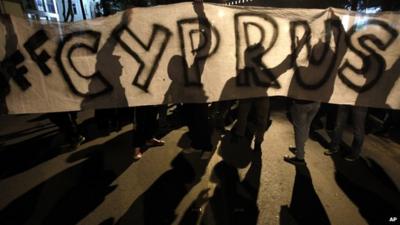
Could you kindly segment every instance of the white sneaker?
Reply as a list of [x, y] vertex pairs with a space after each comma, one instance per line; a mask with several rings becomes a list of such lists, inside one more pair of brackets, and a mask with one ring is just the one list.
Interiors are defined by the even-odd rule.
[[140, 150], [140, 148], [136, 148], [135, 147], [134, 152], [133, 158], [136, 160], [138, 160], [142, 158], [141, 148]]
[[78, 139], [74, 141], [69, 144], [71, 146], [69, 147], [76, 148], [78, 147], [87, 139], [83, 136], [79, 135]]
[[155, 139], [157, 138], [153, 138], [147, 141], [146, 142], [146, 146], [149, 147], [156, 147], [165, 145], [165, 142], [163, 140]]

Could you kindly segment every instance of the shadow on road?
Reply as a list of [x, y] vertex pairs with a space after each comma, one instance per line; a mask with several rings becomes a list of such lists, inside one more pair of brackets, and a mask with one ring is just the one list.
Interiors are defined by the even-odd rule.
[[72, 225], [77, 223], [100, 205], [104, 200], [107, 195], [115, 190], [117, 186], [112, 184], [116, 178], [126, 170], [133, 162], [133, 158], [131, 157], [130, 140], [131, 133], [125, 133], [108, 142], [82, 150], [84, 154], [78, 152], [72, 155], [70, 161], [76, 161], [83, 158], [83, 161], [57, 174], [33, 188], [13, 201], [0, 211], [0, 224], [5, 225], [23, 224], [62, 225]]
[[[342, 143], [340, 152], [331, 156], [335, 167], [335, 178], [338, 185], [354, 204], [358, 207], [361, 214], [369, 224], [385, 224], [389, 219], [391, 217], [400, 215], [400, 193], [391, 179], [380, 165], [375, 160], [361, 158], [354, 162], [346, 162], [343, 157], [348, 152], [350, 152], [351, 148], [348, 144]], [[316, 141], [318, 141], [322, 146], [326, 146], [328, 142], [320, 133], [316, 132], [313, 135]]]
[[[76, 149], [69, 146], [68, 139], [65, 134], [54, 125], [51, 123], [28, 128], [20, 131], [7, 134], [0, 136], [0, 140], [8, 140], [25, 136], [32, 135], [33, 137], [23, 140], [19, 142], [1, 147], [0, 156], [0, 179], [4, 179], [21, 173], [56, 157], [61, 154], [73, 151]], [[99, 129], [96, 118], [89, 118], [81, 123], [79, 126], [79, 130], [83, 136], [85, 136], [85, 142], [87, 142], [109, 135], [112, 130], [105, 130]], [[118, 123], [122, 126], [124, 126], [131, 123], [132, 117], [126, 109], [123, 114], [120, 115]], [[43, 119], [48, 117], [47, 116], [42, 115], [37, 118]]]
[[[292, 195], [291, 201], [289, 207], [285, 206], [281, 206], [281, 220], [280, 224], [286, 224], [286, 222], [290, 222], [293, 224], [305, 225], [312, 224], [317, 224], [326, 225], [331, 224], [329, 220], [328, 216], [314, 188], [311, 176], [309, 170], [306, 166], [296, 166], [296, 173], [294, 185]], [[293, 219], [294, 219], [296, 223], [293, 223]]]
[[57, 156], [66, 151], [57, 144], [57, 140], [63, 139], [63, 135], [59, 134], [57, 130], [49, 130], [39, 134], [34, 137], [15, 144], [4, 146], [0, 153], [0, 179], [4, 179], [17, 174], [21, 173]]
[[[180, 224], [197, 224], [200, 215], [204, 224], [212, 222], [216, 224], [227, 225], [252, 225], [257, 223], [259, 212], [257, 201], [260, 184], [260, 180], [262, 165], [262, 151], [256, 151], [251, 149], [249, 140], [244, 138], [237, 142], [232, 140], [232, 135], [228, 134], [223, 137], [218, 153], [223, 160], [216, 164], [211, 175], [211, 182], [217, 184], [212, 197], [210, 197], [200, 194], [197, 199], [193, 204]], [[195, 218], [196, 208], [199, 204], [195, 203], [208, 201], [208, 205], [204, 211], [204, 215], [198, 212], [197, 220], [193, 220]], [[251, 166], [244, 176], [244, 180], [240, 178], [239, 169], [247, 167], [249, 165]], [[195, 216], [190, 217], [190, 213]], [[190, 221], [193, 223], [186, 223]]]
[[135, 224], [156, 225], [163, 225], [172, 224], [176, 217], [175, 210], [184, 197], [191, 189], [195, 185], [199, 182], [201, 177], [204, 173], [206, 167], [204, 166], [202, 171], [196, 171], [191, 164], [188, 159], [184, 154], [180, 153], [175, 157], [171, 163], [172, 168], [161, 175], [142, 195], [138, 197], [128, 210], [119, 220], [116, 224], [121, 225]]

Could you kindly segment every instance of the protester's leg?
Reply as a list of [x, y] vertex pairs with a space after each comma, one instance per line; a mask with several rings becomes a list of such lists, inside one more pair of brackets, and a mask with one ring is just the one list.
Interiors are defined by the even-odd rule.
[[267, 128], [267, 127], [269, 120], [270, 101], [269, 97], [263, 97], [256, 100], [255, 99], [256, 116], [257, 120], [256, 118], [257, 125], [256, 123], [255, 141], [255, 145], [259, 145], [263, 142], [264, 138], [264, 134]]
[[307, 104], [307, 117], [306, 122], [307, 128], [306, 133], [307, 131], [307, 138], [308, 138], [310, 131], [312, 122], [313, 122], [315, 117], [318, 113], [320, 108], [320, 103], [318, 102], [313, 102], [315, 103], [311, 103]]
[[70, 113], [65, 113], [66, 119], [66, 128], [68, 135], [71, 139], [76, 146], [82, 142], [82, 137], [80, 134], [77, 122], [76, 123], [77, 116], [77, 112], [68, 112]]
[[[327, 113], [327, 109], [325, 104], [321, 104], [319, 108], [319, 109], [316, 114], [313, 118], [313, 119], [311, 123], [310, 129], [312, 129], [314, 131], [319, 130], [324, 128], [324, 125], [322, 121], [324, 117], [325, 117]], [[309, 116], [311, 116], [310, 114]]]
[[168, 111], [168, 105], [161, 105], [163, 106], [159, 106], [159, 117], [158, 126], [162, 128], [164, 128], [168, 127], [167, 113]]
[[226, 101], [221, 101], [217, 106], [217, 110], [219, 114], [220, 114], [223, 119], [225, 119], [225, 117], [228, 113], [230, 110], [232, 106], [235, 102], [235, 100], [224, 100]]
[[305, 149], [305, 144], [309, 136], [310, 129], [313, 119], [318, 112], [320, 103], [315, 102], [311, 103], [305, 103], [307, 104], [299, 103], [294, 103], [291, 109], [291, 115], [293, 119], [293, 123], [295, 134], [296, 153], [296, 157], [300, 159], [304, 159], [304, 153], [305, 155], [304, 147]]
[[142, 148], [145, 144], [146, 138], [143, 133], [146, 133], [146, 125], [145, 121], [146, 115], [146, 110], [142, 107], [136, 107], [135, 110], [135, 129], [134, 129], [132, 141], [134, 149], [134, 159], [138, 160], [138, 159], [142, 158]]
[[230, 108], [234, 102], [235, 101], [230, 100], [227, 100], [223, 101], [217, 102], [213, 104], [215, 108], [214, 107], [215, 112], [216, 128], [222, 131], [226, 130], [225, 129], [225, 122], [226, 116], [228, 113], [230, 109]]
[[146, 129], [144, 134], [146, 142], [146, 146], [149, 147], [160, 146], [164, 145], [164, 141], [157, 139], [155, 136], [157, 132], [159, 127], [159, 123], [157, 119], [157, 118], [160, 108], [159, 106], [146, 106], [146, 115], [145, 119]]
[[157, 132], [158, 126], [158, 121], [157, 119], [159, 107], [157, 106], [145, 106], [143, 110], [144, 110], [143, 120], [144, 118], [145, 129], [143, 130], [146, 141], [154, 137], [156, 130]]
[[112, 118], [113, 116], [111, 112], [113, 111], [110, 109], [96, 109], [95, 112], [95, 117], [98, 128], [104, 132], [109, 133], [112, 131]]
[[332, 139], [330, 145], [329, 150], [325, 152], [326, 156], [334, 153], [338, 151], [340, 147], [340, 144], [342, 140], [343, 131], [346, 125], [349, 112], [349, 106], [343, 105], [339, 105], [337, 109], [337, 114], [335, 127], [332, 135]]
[[337, 114], [337, 105], [333, 104], [328, 104], [327, 109], [326, 125], [326, 130], [329, 131], [333, 131], [335, 127], [335, 125]]
[[304, 151], [305, 143], [308, 137], [307, 126], [307, 108], [305, 104], [303, 104], [293, 103], [292, 107], [291, 108], [291, 114], [294, 130], [295, 141], [296, 149], [296, 158], [301, 159], [299, 160], [304, 160], [304, 156], [305, 152]]
[[360, 154], [361, 152], [365, 134], [365, 124], [368, 108], [359, 106], [353, 106], [352, 109], [353, 130], [354, 135], [352, 145], [352, 151], [351, 156], [356, 159]]
[[61, 131], [64, 132], [68, 140], [72, 147], [75, 147], [84, 141], [84, 137], [79, 134], [78, 126], [75, 119], [77, 117], [74, 117], [74, 113], [66, 112], [61, 112], [59, 113], [52, 113], [48, 114], [49, 119], [60, 128]]
[[123, 128], [122, 127], [120, 119], [121, 113], [121, 109], [119, 108], [116, 108], [112, 109], [111, 113], [112, 117], [110, 118], [111, 122], [111, 126], [113, 130], [118, 132], [119, 131]]
[[212, 149], [211, 137], [211, 133], [208, 122], [208, 106], [205, 102], [200, 104], [193, 104], [193, 112], [192, 110], [193, 116], [192, 126], [193, 132], [192, 147], [196, 149], [200, 149], [204, 151], [211, 151]]
[[146, 137], [145, 135], [149, 132], [147, 130], [148, 128], [146, 123], [147, 115], [147, 111], [145, 106], [135, 107], [135, 130], [133, 138], [133, 146], [136, 147], [142, 147], [145, 145]]
[[243, 100], [239, 100], [238, 115], [237, 121], [235, 125], [234, 134], [243, 137], [245, 134], [247, 126], [248, 116], [251, 109], [253, 99], [241, 99]]
[[184, 120], [188, 128], [188, 135], [192, 142], [195, 137], [194, 131], [195, 129], [194, 120], [195, 122], [194, 113], [195, 115], [194, 108], [194, 104], [188, 103], [183, 103], [181, 109], [182, 107], [182, 113], [184, 116]]
[[292, 152], [296, 155], [294, 157], [288, 156], [289, 155], [284, 156], [284, 160], [289, 163], [297, 165], [305, 165], [304, 157], [305, 153], [304, 151], [305, 143], [308, 137], [308, 127], [312, 125], [307, 125], [309, 109], [310, 107], [306, 104], [298, 103], [294, 100], [290, 109], [290, 117], [291, 117], [294, 130], [295, 143], [296, 147], [294, 149], [289, 147], [289, 150], [295, 150]]

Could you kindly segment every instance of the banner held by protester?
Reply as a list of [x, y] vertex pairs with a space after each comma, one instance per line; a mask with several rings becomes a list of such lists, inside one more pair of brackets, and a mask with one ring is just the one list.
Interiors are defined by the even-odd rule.
[[395, 26], [400, 17], [399, 13], [389, 12], [370, 15], [337, 9], [292, 9], [235, 7], [211, 4], [193, 3], [182, 3], [171, 5], [132, 9], [107, 17], [73, 23], [52, 23], [44, 24], [10, 16], [2, 16], [0, 22], [0, 77], [1, 87], [0, 106], [2, 111], [9, 114], [50, 112], [188, 102], [211, 102], [223, 100], [268, 96], [286, 96], [294, 98], [333, 103], [400, 109], [400, 53], [399, 26]]

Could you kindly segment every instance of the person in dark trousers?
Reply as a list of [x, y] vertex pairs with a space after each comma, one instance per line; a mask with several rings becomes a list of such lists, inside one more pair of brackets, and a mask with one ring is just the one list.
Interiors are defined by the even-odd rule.
[[[395, 81], [399, 77], [400, 57], [393, 63], [391, 68], [386, 68], [386, 69], [381, 76], [386, 78], [381, 80], [375, 85], [367, 91], [359, 92], [355, 104], [357, 106], [344, 105], [340, 105], [337, 114], [337, 119], [331, 142], [328, 150], [324, 152], [327, 155], [331, 155], [339, 151], [342, 138], [343, 131], [347, 123], [347, 119], [351, 113], [352, 118], [353, 134], [353, 138], [351, 150], [345, 157], [345, 160], [352, 162], [357, 160], [360, 156], [365, 134], [365, 126], [368, 113], [368, 108], [361, 105], [368, 105], [371, 99], [381, 104], [383, 108], [392, 108], [387, 103], [387, 99], [394, 87]], [[365, 84], [371, 83], [378, 74], [374, 74], [379, 65], [373, 56], [369, 55], [364, 60], [363, 67], [368, 66], [368, 70], [361, 69], [363, 72], [362, 76], [366, 79]], [[348, 0], [349, 4], [348, 10], [358, 11], [362, 11], [369, 7], [370, 1]], [[400, 7], [398, 1], [384, 0], [380, 2], [381, 11], [394, 10], [398, 10]]]
[[185, 153], [190, 153], [194, 151], [203, 151], [202, 159], [207, 159], [211, 157], [211, 153], [213, 148], [211, 141], [211, 129], [208, 123], [208, 104], [198, 104], [194, 103], [194, 104], [187, 103], [182, 105], [182, 109], [184, 113], [186, 121], [189, 131], [188, 133], [191, 140], [190, 148], [183, 149]]
[[158, 129], [158, 122], [157, 118], [159, 111], [159, 106], [143, 106], [135, 108], [135, 112], [136, 113], [135, 120], [136, 120], [135, 127], [133, 135], [134, 159], [137, 160], [142, 158], [142, 153], [145, 148], [153, 147], [158, 146], [164, 146], [165, 142], [154, 137]]
[[[249, 119], [250, 110], [254, 110], [255, 115], [254, 150], [261, 150], [261, 144], [264, 139], [264, 134], [268, 129], [272, 122], [270, 119], [270, 100], [267, 93], [268, 89], [277, 85], [275, 82], [278, 77], [286, 72], [291, 66], [291, 55], [288, 55], [280, 64], [273, 68], [267, 68], [262, 61], [263, 53], [265, 52], [265, 48], [259, 43], [247, 47], [244, 53], [245, 64], [245, 68], [238, 71], [238, 79], [247, 80], [248, 86], [252, 86], [253, 92], [257, 92], [257, 98], [240, 99], [239, 101], [237, 122], [233, 131], [233, 137], [237, 139], [245, 136]], [[268, 76], [271, 80], [269, 86], [257, 85], [260, 80], [259, 76]], [[250, 76], [253, 76], [253, 85], [250, 81]]]
[[[191, 147], [184, 149], [184, 153], [188, 153], [196, 151], [202, 151], [201, 159], [209, 159], [212, 155], [211, 131], [208, 121], [208, 103], [185, 103], [182, 107], [187, 123], [189, 130], [189, 136], [191, 140]], [[199, 19], [204, 22], [199, 24], [200, 35], [199, 40], [199, 46], [206, 42], [196, 53], [193, 63], [188, 69], [191, 73], [196, 71], [201, 77], [205, 64], [205, 59], [203, 59], [199, 53], [200, 51], [205, 54], [208, 54], [211, 48], [211, 25], [206, 16], [204, 10], [203, 2], [200, 0], [195, 0], [193, 3], [193, 8]], [[202, 87], [190, 87], [193, 88], [197, 88], [200, 92], [204, 101], [206, 101], [207, 98]]]
[[59, 127], [61, 131], [65, 133], [67, 140], [71, 148], [75, 148], [77, 147], [85, 141], [85, 137], [81, 135], [76, 121], [77, 116], [77, 112], [59, 112], [55, 113], [50, 113], [47, 115], [51, 122], [55, 124]]
[[[337, 118], [331, 142], [328, 150], [323, 153], [326, 155], [332, 155], [339, 151], [344, 129], [346, 126], [348, 118], [351, 112], [352, 117], [353, 133], [353, 138], [351, 150], [345, 157], [345, 160], [351, 162], [356, 161], [360, 156], [365, 135], [365, 125], [368, 112], [368, 107], [363, 107], [366, 105], [373, 99], [384, 107], [390, 107], [386, 102], [388, 97], [394, 86], [393, 85], [398, 76], [398, 71], [400, 63], [400, 58], [397, 58], [391, 68], [386, 68], [380, 75], [386, 79], [380, 81], [375, 85], [369, 88], [368, 91], [360, 91], [367, 86], [366, 85], [358, 87], [359, 91], [355, 102], [355, 106], [347, 105], [339, 105], [338, 107]], [[369, 55], [363, 59], [363, 66], [358, 75], [362, 75], [365, 79], [365, 84], [371, 84], [376, 77], [380, 63], [375, 59], [373, 55]], [[358, 4], [353, 4], [350, 10], [361, 10], [366, 7], [365, 2], [364, 2], [352, 1]], [[388, 9], [389, 5], [384, 4], [382, 8], [384, 10]]]
[[264, 134], [268, 127], [268, 123], [270, 123], [269, 115], [270, 105], [270, 101], [269, 97], [257, 97], [259, 98], [243, 99], [239, 100], [238, 117], [236, 125], [236, 129], [234, 130], [234, 134], [240, 137], [245, 136], [248, 120], [249, 114], [252, 108], [254, 108], [256, 124], [255, 132], [254, 147], [255, 150], [261, 150], [261, 144], [264, 139]]
[[351, 152], [346, 156], [345, 155], [345, 160], [351, 162], [355, 161], [359, 158], [364, 140], [365, 134], [365, 123], [367, 115], [368, 109], [367, 107], [357, 106], [344, 105], [340, 105], [338, 108], [336, 123], [332, 138], [329, 149], [323, 153], [326, 155], [331, 155], [339, 151], [343, 133], [344, 129], [346, 126], [348, 117], [351, 112], [352, 117], [353, 127], [353, 139], [351, 148]]

